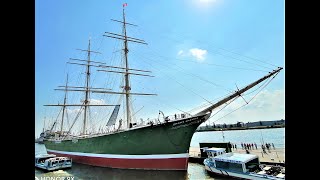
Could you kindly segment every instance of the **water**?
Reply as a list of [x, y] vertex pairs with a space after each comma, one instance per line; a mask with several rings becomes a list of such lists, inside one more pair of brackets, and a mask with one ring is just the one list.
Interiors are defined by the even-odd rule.
[[[130, 170], [96, 167], [74, 163], [71, 169], [61, 170], [50, 172], [45, 172], [39, 169], [35, 169], [35, 176], [39, 178], [44, 177], [63, 177], [67, 180], [66, 177], [74, 177], [74, 180], [137, 180], [143, 179], [150, 180], [148, 179], [157, 180], [205, 180], [225, 180], [229, 178], [217, 177], [212, 177], [207, 173], [202, 165], [194, 163], [188, 163], [188, 171], [159, 171], [137, 170]], [[259, 145], [263, 138], [264, 142], [273, 143], [278, 148], [284, 148], [284, 128], [278, 128], [276, 129], [264, 129], [246, 130], [224, 131], [225, 141], [226, 142], [238, 143], [239, 147], [241, 142], [246, 143], [256, 142]], [[195, 147], [199, 147], [199, 142], [223, 142], [222, 131], [211, 131], [209, 132], [199, 132], [195, 133], [192, 139], [191, 146]], [[45, 145], [35, 144], [35, 149], [36, 153], [46, 153]]]
[[197, 180], [206, 180], [204, 179], [211, 180], [227, 180], [222, 178], [214, 178], [210, 177], [204, 169], [202, 165], [193, 163], [189, 163], [189, 167], [187, 172], [185, 171], [165, 171], [131, 170], [117, 169], [97, 167], [90, 166], [81, 164], [74, 163], [71, 169], [60, 170], [52, 172], [44, 172], [39, 169], [35, 169], [35, 176], [41, 179], [41, 177], [66, 177], [74, 177], [74, 180], [118, 180], [142, 180], [140, 179], [147, 180], [151, 179], [154, 180], [184, 180], [188, 179]]
[[275, 148], [284, 148], [285, 128], [271, 128], [269, 129], [263, 129], [243, 130], [221, 131], [196, 132], [193, 136], [190, 146], [195, 147], [199, 147], [199, 142], [223, 142], [223, 134], [224, 136], [224, 142], [229, 142], [238, 144], [237, 145], [237, 147], [241, 147], [241, 143], [256, 143], [258, 146], [261, 145], [261, 142], [268, 143], [274, 143]]

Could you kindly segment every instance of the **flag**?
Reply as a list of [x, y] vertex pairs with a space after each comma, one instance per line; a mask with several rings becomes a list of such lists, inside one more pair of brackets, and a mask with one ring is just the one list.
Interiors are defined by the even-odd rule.
[[123, 7], [127, 6], [127, 3], [125, 3], [124, 2]]

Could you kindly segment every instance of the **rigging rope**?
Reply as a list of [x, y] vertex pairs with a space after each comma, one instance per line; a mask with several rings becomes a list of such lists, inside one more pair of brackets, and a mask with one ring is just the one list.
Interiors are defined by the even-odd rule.
[[151, 64], [146, 61], [143, 60], [144, 62], [148, 64], [152, 67], [160, 72], [161, 72], [170, 79], [171, 79], [181, 86], [188, 90], [194, 94], [198, 96], [207, 102], [211, 104], [213, 103], [211, 102], [197, 93], [192, 90], [190, 89], [192, 88], [188, 88], [176, 80], [172, 77], [170, 76], [166, 73], [165, 73], [159, 69], [155, 67]]
[[75, 123], [79, 116], [80, 116], [81, 112], [84, 108], [81, 107], [75, 119], [74, 120], [74, 121], [69, 129], [67, 134], [65, 135], [63, 139], [66, 137], [67, 137], [67, 136], [70, 132]]
[[[243, 55], [234, 51], [228, 50], [224, 48], [219, 47], [215, 45], [215, 46], [209, 44], [204, 41], [196, 40], [194, 41], [204, 44], [203, 42], [204, 42], [208, 45], [207, 46], [211, 47], [210, 50], [214, 50], [212, 48], [212, 46], [218, 49], [240, 56], [242, 56], [242, 57], [256, 61], [276, 67], [279, 67], [277, 66], [272, 64], [258, 59], [259, 58], [254, 58], [249, 56]], [[251, 64], [252, 64], [269, 69], [271, 69], [270, 68], [257, 64], [243, 60], [236, 58], [232, 56], [226, 56], [220, 52], [219, 51], [219, 55], [220, 55], [231, 58], [241, 61]], [[161, 36], [165, 38], [175, 42], [184, 43], [182, 40], [178, 40], [171, 37], [163, 35]], [[175, 34], [175, 38], [178, 36], [179, 36], [183, 39], [186, 39], [186, 37], [184, 37], [180, 36], [182, 35], [177, 33]], [[194, 39], [193, 37], [192, 39]]]
[[176, 69], [170, 66], [167, 66], [158, 62], [159, 61], [155, 61], [149, 58], [143, 57], [144, 58], [159, 64], [166, 67], [174, 70], [179, 71], [188, 75], [191, 76], [195, 77], [205, 82], [213, 85], [217, 87], [219, 87], [230, 92], [231, 91], [233, 90], [226, 88], [223, 86], [216, 83], [210, 81], [199, 76], [192, 73], [188, 72], [183, 68], [174, 63], [170, 63], [176, 66], [182, 70], [180, 70]]
[[[279, 72], [277, 73], [271, 77], [270, 76], [269, 81], [264, 81], [267, 82], [249, 101], [245, 104], [232, 111], [225, 115], [214, 121], [212, 122], [215, 122], [227, 116], [228, 115], [229, 115], [234, 112], [245, 106], [251, 102], [266, 86], [272, 81]], [[213, 115], [207, 119], [208, 120], [213, 117]], [[258, 88], [259, 89], [261, 86]], [[215, 115], [218, 113], [214, 114]]]
[[[236, 54], [236, 55], [240, 56], [263, 63], [276, 67], [279, 67], [277, 66], [263, 61], [258, 59], [258, 58], [249, 57], [249, 56], [242, 55], [239, 53], [222, 48], [216, 46], [216, 48], [226, 51], [230, 53]], [[268, 71], [262, 70], [250, 69], [246, 68], [242, 68], [230, 66], [221, 65], [217, 64], [213, 64], [209, 63], [201, 62], [203, 64], [212, 65], [221, 67], [225, 67], [237, 69], [248, 70], [257, 71], [266, 72]], [[148, 48], [160, 57], [170, 59], [177, 59], [183, 61], [197, 63], [201, 63], [196, 61], [183, 60], [176, 58], [172, 58], [164, 56], [161, 55], [154, 50], [149, 46], [147, 46]], [[220, 53], [218, 54], [220, 55], [231, 58], [241, 61], [245, 62], [259, 66], [262, 66], [261, 65], [246, 61], [230, 56], [226, 56]], [[180, 40], [174, 39], [173, 38], [168, 36], [162, 35], [162, 37], [166, 38], [166, 39], [180, 43], [184, 43], [184, 42]], [[135, 28], [138, 30], [137, 36], [140, 36], [141, 33], [139, 28]], [[182, 37], [182, 39], [186, 39], [186, 38], [181, 36], [181, 34], [176, 34], [175, 37], [178, 36]], [[272, 69], [264, 66], [263, 66], [262, 67], [269, 69]], [[200, 42], [202, 41], [197, 40], [196, 41]], [[153, 48], [155, 49], [154, 46]]]
[[[164, 59], [170, 59], [166, 61], [169, 61], [171, 59], [175, 59], [181, 61], [196, 63], [200, 64], [204, 64], [214, 66], [229, 68], [237, 69], [246, 70], [256, 71], [265, 72], [269, 72], [265, 70], [255, 69], [247, 68], [237, 67], [224, 65], [212, 63], [201, 62], [195, 61], [186, 60], [173, 57], [174, 58], [172, 58], [165, 56], [161, 55], [155, 51], [153, 50], [148, 46], [149, 49], [155, 53], [153, 54], [159, 54], [156, 56], [158, 56]], [[270, 69], [269, 67], [268, 69]]]

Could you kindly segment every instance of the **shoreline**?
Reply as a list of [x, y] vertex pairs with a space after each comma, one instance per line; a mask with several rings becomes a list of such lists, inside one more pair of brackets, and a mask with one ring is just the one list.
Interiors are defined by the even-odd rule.
[[212, 128], [208, 127], [207, 129], [200, 129], [195, 131], [195, 132], [199, 132], [214, 131], [224, 131], [241, 130], [247, 130], [258, 129], [262, 129], [279, 128], [285, 128], [285, 125], [274, 125], [272, 126], [262, 126], [246, 127], [240, 127], [224, 128]]
[[[280, 148], [270, 149], [270, 153], [268, 150], [267, 153], [263, 153], [261, 148], [259, 148], [257, 149], [249, 150], [250, 154], [254, 154], [258, 156], [260, 161], [260, 162], [275, 163], [284, 163], [285, 161], [285, 148]], [[192, 147], [192, 145], [189, 149], [189, 157], [194, 158], [200, 158], [201, 156], [199, 147]], [[245, 150], [241, 148], [235, 149], [233, 147], [232, 152], [246, 154], [246, 152]]]

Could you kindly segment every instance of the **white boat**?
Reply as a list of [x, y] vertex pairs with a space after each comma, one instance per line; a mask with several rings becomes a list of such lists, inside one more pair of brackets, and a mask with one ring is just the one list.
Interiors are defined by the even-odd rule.
[[216, 174], [234, 178], [251, 179], [269, 179], [280, 180], [285, 179], [285, 168], [280, 166], [268, 166], [260, 164], [258, 155], [249, 154], [233, 153], [226, 153], [225, 148], [205, 148], [203, 152], [206, 152], [208, 156], [204, 161], [205, 169], [210, 172]]
[[35, 156], [35, 167], [45, 170], [50, 171], [62, 169], [67, 168], [71, 168], [72, 164], [72, 159], [68, 157], [56, 157], [56, 155], [52, 154], [40, 154]]

